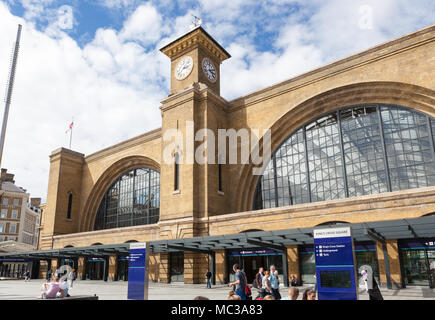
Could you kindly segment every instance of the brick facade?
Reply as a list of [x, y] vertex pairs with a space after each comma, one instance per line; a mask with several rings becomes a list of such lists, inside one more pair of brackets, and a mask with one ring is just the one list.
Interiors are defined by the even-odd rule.
[[[180, 84], [172, 75], [171, 94], [161, 102], [162, 127], [88, 156], [65, 149], [58, 149], [51, 154], [48, 192], [40, 243], [40, 249], [89, 246], [94, 243], [111, 244], [125, 243], [132, 240], [141, 241], [232, 234], [254, 229], [273, 230], [313, 227], [326, 222], [339, 221], [354, 223], [419, 217], [435, 212], [435, 187], [424, 188], [257, 211], [251, 211], [258, 176], [252, 176], [252, 165], [223, 165], [223, 190], [218, 190], [218, 164], [184, 164], [180, 166], [180, 189], [174, 193], [174, 164], [162, 162], [165, 148], [170, 144], [162, 138], [167, 129], [178, 128], [183, 134], [187, 133], [186, 121], [194, 121], [194, 130], [208, 128], [217, 134], [217, 129], [272, 129], [272, 152], [298, 127], [317, 116], [342, 107], [365, 103], [385, 103], [405, 106], [435, 117], [435, 25], [248, 95], [228, 102], [220, 96], [219, 80], [212, 84], [204, 78], [199, 67], [200, 60], [207, 55], [217, 66], [228, 57], [222, 48], [202, 34], [195, 40], [184, 42], [189, 36], [167, 46], [161, 50], [171, 58], [173, 71], [180, 57], [192, 54], [195, 66], [191, 75]], [[141, 166], [150, 167], [160, 172], [160, 220], [158, 224], [99, 231], [93, 231], [93, 225], [101, 199], [113, 181], [126, 171]], [[184, 277], [186, 283], [203, 283], [208, 266], [207, 255], [185, 252]], [[155, 252], [150, 258], [150, 279], [164, 283], [170, 281], [169, 254]], [[387, 245], [392, 279], [396, 284], [401, 282], [397, 241], [389, 241]], [[227, 279], [227, 257], [223, 250], [216, 253], [216, 280], [219, 284]], [[297, 247], [288, 247], [287, 252], [289, 276], [295, 275], [300, 279]], [[72, 219], [66, 219], [68, 194], [73, 194]], [[378, 248], [378, 259], [382, 282], [386, 282], [382, 255]], [[113, 277], [116, 262], [111, 258], [109, 277]], [[79, 260], [79, 277], [85, 265]], [[195, 142], [195, 149], [203, 142]]]

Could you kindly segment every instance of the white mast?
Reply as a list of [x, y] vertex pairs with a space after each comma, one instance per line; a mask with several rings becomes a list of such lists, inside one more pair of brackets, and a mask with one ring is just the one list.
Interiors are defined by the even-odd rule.
[[0, 141], [0, 169], [1, 167], [1, 163], [3, 152], [8, 117], [10, 104], [11, 102], [13, 87], [17, 62], [19, 49], [21, 34], [22, 27], [19, 23], [18, 27], [17, 36], [13, 55], [12, 60], [9, 77], [5, 102], [5, 107], [2, 126]]

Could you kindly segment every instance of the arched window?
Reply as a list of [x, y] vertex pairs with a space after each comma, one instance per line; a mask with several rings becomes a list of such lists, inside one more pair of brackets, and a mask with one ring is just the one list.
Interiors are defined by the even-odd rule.
[[218, 191], [223, 192], [222, 179], [222, 164], [218, 164]]
[[179, 189], [179, 154], [177, 153], [175, 153], [174, 160], [175, 164], [174, 165], [174, 191], [178, 191]]
[[262, 209], [366, 195], [432, 186], [435, 186], [435, 119], [426, 115], [407, 108], [389, 105], [371, 104], [341, 109], [322, 116], [306, 124], [291, 135], [277, 150], [258, 183], [254, 200], [254, 209]]
[[69, 193], [68, 200], [67, 217], [67, 219], [71, 219], [71, 215], [72, 205], [73, 196], [72, 193]]
[[95, 222], [94, 229], [98, 230], [150, 224], [156, 224], [159, 220], [160, 190], [160, 175], [157, 171], [144, 167], [131, 170], [121, 175], [106, 192], [100, 205]]

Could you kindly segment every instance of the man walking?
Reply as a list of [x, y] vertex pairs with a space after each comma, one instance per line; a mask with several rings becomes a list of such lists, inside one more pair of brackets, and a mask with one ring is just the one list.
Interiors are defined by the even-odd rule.
[[28, 269], [25, 273], [25, 282], [26, 282], [30, 281], [30, 272]]
[[236, 295], [240, 296], [242, 300], [246, 300], [245, 288], [246, 286], [246, 276], [244, 272], [240, 270], [240, 268], [239, 264], [234, 264], [233, 266], [233, 270], [235, 273], [235, 277], [236, 281], [232, 283], [229, 284], [229, 287], [232, 287], [234, 285], [236, 286], [235, 293]]
[[209, 289], [213, 288], [211, 286], [211, 280], [212, 274], [209, 270], [206, 274], [207, 284], [207, 288], [211, 288]]
[[255, 288], [261, 288], [262, 284], [262, 280], [264, 275], [264, 270], [262, 266], [260, 269], [259, 267], [259, 272], [256, 274], [254, 284]]
[[269, 277], [270, 284], [272, 291], [271, 293], [275, 300], [280, 300], [281, 298], [281, 296], [279, 292], [279, 279], [277, 275], [278, 273], [274, 265], [271, 265], [270, 270], [270, 279]]

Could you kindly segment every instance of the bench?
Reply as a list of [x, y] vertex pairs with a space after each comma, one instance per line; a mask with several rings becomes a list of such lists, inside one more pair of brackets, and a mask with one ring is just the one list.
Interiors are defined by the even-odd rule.
[[56, 301], [74, 300], [98, 300], [98, 295], [97, 297], [94, 293], [94, 296], [87, 296], [83, 295], [79, 296], [80, 295], [67, 297], [62, 298], [48, 299], [41, 299], [39, 298], [38, 300]]

